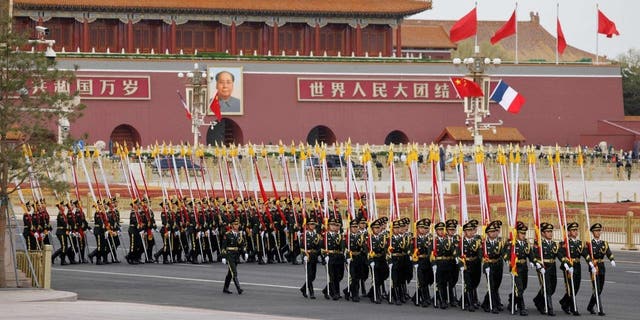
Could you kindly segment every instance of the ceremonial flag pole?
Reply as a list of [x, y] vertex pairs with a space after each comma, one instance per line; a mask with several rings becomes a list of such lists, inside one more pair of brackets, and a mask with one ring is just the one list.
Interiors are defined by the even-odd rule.
[[[584, 172], [584, 160], [581, 147], [578, 147], [578, 153], [577, 162], [580, 167], [582, 186], [583, 184], [583, 199], [585, 211], [587, 228], [591, 226], [590, 221], [590, 217], [588, 204], [587, 197], [587, 187]], [[591, 279], [593, 286], [593, 294], [596, 299], [596, 304], [597, 310], [601, 311], [600, 306], [599, 292], [598, 290], [597, 275], [598, 271], [596, 262], [592, 264], [591, 268], [596, 271], [591, 273]], [[589, 254], [592, 262], [594, 260], [593, 245], [593, 237], [592, 233], [589, 233], [589, 240], [588, 244]]]

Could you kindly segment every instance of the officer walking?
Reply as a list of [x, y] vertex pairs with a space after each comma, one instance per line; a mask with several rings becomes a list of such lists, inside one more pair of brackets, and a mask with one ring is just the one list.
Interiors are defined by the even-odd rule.
[[301, 239], [302, 243], [301, 246], [304, 255], [303, 258], [306, 275], [306, 280], [300, 290], [305, 298], [315, 299], [313, 283], [316, 277], [317, 266], [317, 262], [321, 247], [321, 235], [315, 231], [317, 223], [314, 217], [310, 216], [307, 220], [305, 229]]
[[[605, 282], [605, 278], [606, 270], [604, 262], [605, 257], [609, 259], [612, 267], [616, 267], [616, 263], [607, 241], [600, 239], [602, 228], [602, 224], [598, 223], [594, 223], [590, 228], [591, 233], [592, 231], [593, 239], [590, 241], [591, 251], [593, 255], [593, 262], [596, 268], [591, 268], [590, 272], [593, 279], [595, 273], [595, 284], [597, 287], [597, 298], [595, 291], [591, 296], [587, 309], [591, 314], [595, 314], [597, 312], [599, 316], [604, 316], [603, 305], [601, 295]], [[599, 306], [598, 310], [593, 309], [597, 306]]]
[[[558, 245], [553, 239], [553, 225], [548, 223], [543, 222], [540, 226], [540, 230], [542, 235], [542, 257], [539, 256], [540, 250], [537, 243], [534, 245], [534, 249], [537, 260], [542, 262], [539, 269], [539, 279], [541, 283], [540, 289], [533, 301], [538, 311], [542, 314], [547, 314], [550, 316], [555, 316], [552, 300], [552, 296], [555, 292], [557, 284], [556, 267], [556, 259], [561, 259], [558, 255]], [[546, 298], [544, 295], [544, 290], [546, 290]], [[544, 278], [544, 283], [542, 282]]]
[[223, 291], [224, 293], [231, 294], [229, 287], [231, 280], [233, 280], [238, 294], [242, 294], [243, 290], [241, 289], [239, 281], [237, 277], [237, 265], [240, 260], [240, 256], [243, 255], [245, 260], [249, 257], [246, 251], [246, 240], [239, 230], [240, 222], [238, 218], [235, 218], [231, 223], [231, 230], [227, 231], [224, 236], [221, 244], [223, 257], [222, 262], [224, 264], [228, 264], [228, 272], [225, 279]]

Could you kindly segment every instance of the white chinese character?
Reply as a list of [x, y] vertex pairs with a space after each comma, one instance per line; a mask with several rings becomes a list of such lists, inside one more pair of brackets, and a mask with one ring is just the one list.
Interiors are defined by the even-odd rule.
[[[115, 89], [115, 80], [108, 80], [102, 79], [100, 80], [101, 86], [101, 90], [100, 95], [106, 94], [104, 93], [107, 92], [107, 95], [114, 95]], [[107, 91], [108, 89], [108, 93]]]
[[414, 98], [427, 98], [429, 97], [428, 90], [428, 83], [415, 83], [413, 84]]
[[366, 97], [366, 94], [360, 84], [360, 82], [356, 82], [356, 85], [352, 94], [352, 97], [354, 97], [357, 95], [355, 94], [360, 94], [363, 98]]
[[435, 97], [438, 98], [445, 98], [445, 99], [449, 98], [450, 91], [448, 83], [442, 83], [440, 84], [435, 84]]
[[345, 93], [344, 84], [343, 82], [333, 82], [331, 83], [332, 89], [332, 97], [337, 97], [335, 96], [339, 95], [339, 97], [343, 97]]
[[315, 81], [309, 85], [311, 97], [322, 97], [324, 93], [323, 92], [324, 88], [324, 84], [323, 83], [319, 81]]
[[397, 96], [401, 95], [406, 98], [408, 97], [408, 95], [405, 91], [406, 88], [408, 88], [401, 83], [403, 82], [399, 82], [397, 86], [393, 87], [396, 91], [394, 95], [394, 98], [399, 97]]
[[77, 85], [77, 89], [80, 95], [86, 95], [91, 96], [93, 93], [93, 81], [90, 79], [77, 79], [76, 83]]
[[34, 83], [33, 85], [32, 94], [36, 94], [38, 93], [45, 92], [46, 90], [46, 83], [43, 82], [45, 81], [41, 81], [38, 83]]
[[138, 89], [138, 80], [134, 80], [128, 79], [130, 80], [123, 80], [122, 83], [124, 92], [125, 91], [124, 95], [127, 96], [134, 94]]
[[387, 96], [386, 87], [386, 83], [378, 83], [374, 82], [373, 85], [373, 97], [379, 97], [386, 98]]
[[70, 91], [70, 85], [67, 80], [56, 80], [54, 84], [54, 90], [55, 92], [64, 93], [69, 93]]

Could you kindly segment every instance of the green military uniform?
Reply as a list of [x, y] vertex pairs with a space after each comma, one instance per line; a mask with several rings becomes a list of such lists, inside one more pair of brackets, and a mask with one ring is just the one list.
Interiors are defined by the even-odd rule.
[[[344, 250], [344, 242], [341, 233], [338, 231], [327, 231], [325, 234], [325, 247], [323, 251], [324, 255], [323, 264], [326, 264], [329, 274], [329, 280], [328, 287], [325, 287], [322, 291], [326, 299], [338, 300], [341, 298], [340, 291], [340, 282], [344, 276], [344, 267], [345, 263]], [[337, 219], [333, 217], [328, 219], [328, 224], [338, 228], [342, 223]]]
[[[464, 270], [463, 274], [464, 280], [464, 289], [463, 296], [465, 309], [473, 312], [480, 307], [477, 291], [477, 289], [480, 283], [482, 274], [482, 260], [483, 255], [482, 248], [482, 237], [476, 234], [470, 237], [465, 236], [462, 240], [462, 250], [460, 259], [464, 264]], [[463, 231], [469, 231], [476, 230], [478, 222], [477, 220], [471, 220], [463, 225]]]
[[[564, 276], [566, 293], [559, 301], [562, 309], [568, 314], [580, 315], [579, 313], [574, 307], [572, 296], [578, 294], [580, 288], [581, 278], [581, 258], [583, 258], [589, 263], [590, 267], [593, 267], [587, 248], [582, 241], [569, 235], [566, 242], [562, 242], [558, 252], [561, 257], [562, 264], [561, 267]], [[579, 227], [578, 223], [572, 222], [567, 225], [567, 231], [577, 231]], [[567, 244], [568, 243], [569, 248], [567, 251]]]
[[[534, 251], [537, 260], [542, 262], [542, 267], [538, 275], [541, 283], [540, 289], [533, 301], [536, 307], [540, 313], [545, 314], [545, 299], [543, 290], [546, 290], [546, 306], [547, 314], [551, 316], [555, 315], [553, 309], [552, 296], [555, 292], [557, 284], [556, 265], [556, 259], [560, 260], [558, 253], [559, 246], [554, 240], [541, 239], [542, 247], [542, 256], [540, 256], [540, 249], [537, 242], [534, 246]], [[553, 225], [546, 223], [541, 223], [540, 228], [541, 232], [553, 232]]]
[[615, 261], [614, 256], [611, 251], [608, 242], [599, 239], [599, 233], [602, 229], [602, 225], [600, 223], [596, 223], [591, 226], [590, 231], [594, 233], [598, 233], [598, 237], [593, 238], [590, 243], [593, 261], [595, 268], [591, 268], [590, 272], [593, 280], [593, 275], [595, 272], [595, 284], [597, 287], [597, 293], [598, 297], [596, 297], [595, 289], [594, 287], [594, 292], [591, 296], [587, 309], [592, 314], [596, 313], [595, 307], [599, 304], [599, 310], [596, 311], [600, 316], [604, 316], [603, 305], [601, 295], [605, 282], [605, 278], [606, 270], [604, 262], [604, 258], [607, 257], [610, 261], [612, 266], [615, 267]]
[[[448, 289], [451, 279], [450, 275], [452, 266], [451, 261], [454, 260], [457, 255], [457, 249], [450, 238], [445, 233], [441, 236], [437, 234], [434, 238], [434, 243], [431, 258], [432, 265], [435, 269], [435, 277], [436, 289], [435, 306], [444, 309], [448, 308], [450, 300]], [[440, 222], [434, 225], [436, 232], [439, 230], [444, 233], [445, 226], [445, 222]]]
[[[371, 268], [372, 278], [372, 287], [369, 292], [368, 295], [374, 303], [381, 304], [382, 292], [384, 285], [384, 281], [388, 279], [389, 275], [389, 270], [386, 256], [388, 251], [389, 243], [388, 236], [383, 231], [376, 234], [372, 231], [369, 236], [369, 264]], [[379, 228], [389, 220], [385, 216], [372, 222], [371, 225], [372, 230], [375, 228]]]
[[[484, 245], [484, 249], [483, 268], [488, 279], [490, 290], [485, 296], [482, 306], [485, 312], [499, 313], [502, 309], [500, 303], [499, 290], [503, 276], [503, 261], [505, 253], [505, 244], [502, 238], [498, 237], [492, 239], [486, 238]], [[501, 224], [501, 221], [494, 221], [489, 223], [486, 229], [486, 233], [497, 232]]]
[[315, 227], [317, 224], [314, 217], [310, 217], [306, 222], [306, 227], [303, 232], [303, 236], [301, 238], [302, 243], [301, 246], [304, 255], [303, 259], [305, 268], [306, 276], [305, 282], [300, 290], [305, 298], [315, 299], [313, 283], [316, 277], [318, 257], [320, 255], [322, 236], [316, 232]]
[[[525, 316], [529, 314], [525, 306], [523, 295], [528, 285], [528, 262], [532, 264], [537, 263], [532, 248], [527, 240], [516, 239], [514, 242], [515, 246], [513, 250], [516, 267], [516, 275], [514, 275], [514, 289], [515, 297], [512, 301], [511, 293], [509, 298], [510, 304], [515, 303], [514, 310], [519, 311], [520, 315]], [[516, 229], [519, 234], [521, 233], [526, 234], [528, 227], [522, 222], [516, 222]], [[512, 250], [511, 243], [508, 242], [505, 256], [510, 258], [510, 255]]]
[[[415, 248], [416, 250], [414, 258], [417, 265], [417, 271], [418, 291], [415, 298], [415, 304], [424, 307], [431, 305], [431, 300], [429, 286], [433, 284], [433, 274], [429, 257], [430, 257], [432, 248], [433, 239], [431, 234], [427, 233], [423, 235], [416, 233], [415, 242]], [[426, 218], [419, 220], [416, 224], [416, 228], [429, 228], [431, 223], [430, 219]]]
[[243, 290], [241, 289], [237, 275], [237, 264], [239, 263], [241, 255], [246, 255], [246, 240], [242, 233], [239, 230], [239, 219], [237, 218], [232, 221], [232, 226], [231, 230], [227, 231], [224, 236], [221, 243], [223, 258], [223, 263], [228, 264], [228, 272], [226, 276], [223, 291], [225, 293], [231, 293], [229, 290], [230, 281], [233, 280], [238, 294], [242, 294]]
[[349, 282], [348, 287], [343, 290], [346, 300], [350, 299], [354, 302], [359, 302], [360, 298], [359, 290], [360, 290], [361, 281], [366, 279], [366, 273], [368, 268], [367, 261], [366, 234], [358, 231], [352, 232], [354, 228], [357, 230], [360, 221], [357, 218], [349, 222], [351, 231], [346, 236], [346, 253], [349, 271]]

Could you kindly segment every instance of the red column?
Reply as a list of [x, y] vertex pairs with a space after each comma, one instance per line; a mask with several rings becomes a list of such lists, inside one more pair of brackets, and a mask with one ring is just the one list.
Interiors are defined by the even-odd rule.
[[315, 41], [314, 50], [314, 55], [319, 55], [320, 51], [320, 28], [319, 24], [316, 24], [315, 29]]
[[171, 54], [177, 54], [177, 46], [176, 41], [177, 27], [174, 19], [172, 22], [170, 26], [170, 39], [169, 50]]
[[87, 19], [85, 18], [83, 22], [83, 26], [82, 39], [81, 41], [82, 45], [81, 51], [84, 52], [90, 52], [90, 44], [89, 40], [90, 36], [89, 29], [89, 23]]
[[361, 56], [363, 55], [362, 48], [362, 30], [360, 24], [357, 24], [356, 31], [356, 56]]
[[133, 53], [134, 51], [134, 38], [133, 25], [132, 20], [129, 20], [127, 24], [127, 40], [126, 49], [127, 53]]
[[398, 24], [396, 30], [396, 55], [397, 57], [401, 57], [402, 55], [402, 44], [401, 37], [402, 39], [401, 30], [401, 26], [402, 25]]
[[231, 55], [236, 55], [237, 53], [237, 36], [236, 32], [237, 30], [235, 22], [232, 22], [231, 27]]
[[273, 37], [272, 35], [273, 43], [273, 53], [274, 55], [278, 55], [279, 53], [279, 32], [278, 27], [279, 29], [277, 22], [274, 21], [273, 32]]

